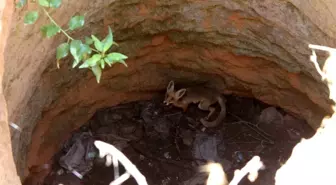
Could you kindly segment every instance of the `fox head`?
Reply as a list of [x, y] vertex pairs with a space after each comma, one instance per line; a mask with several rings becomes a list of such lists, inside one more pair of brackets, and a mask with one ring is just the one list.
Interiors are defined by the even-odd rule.
[[186, 89], [181, 89], [175, 92], [174, 87], [174, 81], [170, 81], [167, 87], [166, 93], [165, 95], [165, 99], [163, 103], [167, 105], [173, 104], [178, 101], [185, 95], [186, 91]]

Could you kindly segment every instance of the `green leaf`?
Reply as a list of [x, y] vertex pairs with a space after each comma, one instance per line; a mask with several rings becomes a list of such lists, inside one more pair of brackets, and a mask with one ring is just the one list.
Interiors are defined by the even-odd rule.
[[84, 16], [75, 16], [71, 18], [68, 24], [70, 30], [74, 30], [83, 26], [85, 22], [84, 20]]
[[83, 64], [78, 67], [80, 68], [89, 68], [90, 66], [86, 63], [84, 62]]
[[110, 62], [107, 58], [104, 58], [104, 60], [109, 66], [110, 68], [112, 64], [113, 64], [111, 60]]
[[80, 55], [79, 53], [80, 47], [82, 43], [80, 40], [72, 40], [70, 44], [70, 52], [74, 58], [76, 62], [78, 62], [79, 64], [80, 60]]
[[91, 54], [92, 51], [89, 45], [85, 44], [81, 44], [80, 52], [79, 52], [81, 55], [86, 54]]
[[100, 69], [99, 65], [95, 65], [97, 66], [94, 66], [90, 69], [92, 70], [94, 75], [95, 75], [97, 82], [100, 83], [101, 76], [102, 72], [101, 67]]
[[87, 45], [91, 45], [93, 42], [93, 40], [91, 38], [87, 37], [85, 37], [85, 42]]
[[99, 62], [101, 66], [102, 69], [106, 68], [105, 67], [105, 63], [104, 59], [101, 59]]
[[25, 15], [24, 19], [24, 23], [27, 24], [34, 24], [37, 20], [39, 16], [38, 12], [36, 11], [30, 11], [32, 12], [29, 12]]
[[61, 5], [62, 1], [63, 0], [38, 0], [39, 5], [43, 6], [44, 7], [57, 8]]
[[103, 47], [103, 51], [104, 53], [112, 46], [113, 42], [113, 36], [110, 26], [109, 28], [109, 32], [105, 39], [102, 41], [104, 45]]
[[50, 38], [60, 32], [61, 29], [57, 26], [54, 24], [51, 24], [43, 26], [41, 28], [42, 33], [44, 37]]
[[123, 60], [118, 60], [120, 61], [116, 61], [116, 63], [120, 63], [126, 66], [127, 67], [128, 67], [127, 63]]
[[109, 54], [104, 58], [106, 62], [109, 66], [110, 66], [115, 63], [120, 63], [126, 66], [127, 68], [128, 66], [124, 60], [125, 59], [129, 58], [128, 57], [120, 53], [119, 53], [114, 52]]
[[49, 3], [50, 4], [48, 0], [38, 0], [38, 2], [40, 6], [49, 7]]
[[75, 68], [80, 62], [81, 61], [74, 60], [73, 63], [72, 68]]
[[21, 8], [26, 4], [26, 0], [19, 0], [16, 5], [16, 8]]
[[109, 54], [104, 58], [106, 63], [110, 66], [114, 63], [121, 63], [127, 67], [128, 67], [128, 66], [124, 60], [125, 59], [129, 58], [128, 57], [120, 53], [118, 53], [114, 52]]
[[93, 35], [91, 35], [92, 39], [93, 39], [95, 48], [99, 51], [102, 52], [103, 52], [103, 44], [98, 38]]
[[73, 68], [77, 66], [82, 59], [83, 59], [85, 55], [91, 54], [92, 50], [91, 49], [88, 45], [82, 43], [82, 41], [78, 40], [72, 40], [70, 44], [70, 52], [74, 58], [76, 62], [73, 63]]
[[57, 48], [56, 55], [57, 60], [61, 59], [67, 56], [69, 52], [70, 47], [68, 43], [64, 43], [60, 44]]
[[60, 6], [62, 2], [62, 0], [49, 0], [50, 6], [52, 8], [56, 8], [60, 7]]
[[80, 56], [80, 60], [86, 60], [88, 56], [89, 55], [90, 55], [92, 51], [90, 47], [89, 46], [85, 44], [82, 44], [81, 43], [80, 48], [78, 52]]
[[97, 62], [101, 60], [102, 56], [103, 55], [98, 54], [94, 54], [91, 58], [87, 59], [84, 63], [86, 63], [90, 66], [92, 66], [90, 67], [95, 66], [99, 64]]
[[114, 62], [122, 60], [129, 58], [128, 57], [120, 53], [114, 52], [111, 53], [106, 56], [106, 59], [111, 62]]

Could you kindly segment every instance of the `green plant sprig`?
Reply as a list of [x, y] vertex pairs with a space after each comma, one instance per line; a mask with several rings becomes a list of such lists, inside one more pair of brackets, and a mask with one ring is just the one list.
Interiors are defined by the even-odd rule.
[[[61, 33], [67, 37], [67, 42], [62, 43], [56, 48], [56, 52], [57, 66], [59, 69], [59, 61], [64, 58], [71, 54], [74, 60], [73, 63], [72, 68], [78, 67], [79, 68], [87, 68], [91, 70], [95, 76], [98, 83], [99, 83], [102, 75], [102, 70], [105, 68], [106, 64], [111, 67], [114, 63], [120, 63], [128, 67], [125, 61], [128, 57], [120, 53], [114, 52], [109, 52], [113, 44], [114, 45], [119, 46], [113, 39], [113, 34], [110, 27], [108, 27], [108, 33], [106, 37], [102, 40], [98, 39], [95, 35], [91, 35], [91, 37], [85, 37], [85, 41], [83, 42], [70, 36], [69, 31], [73, 31], [80, 28], [84, 26], [85, 22], [84, 15], [78, 15], [71, 17], [68, 23], [68, 28], [64, 29], [57, 23], [49, 13], [46, 8], [51, 8], [56, 9], [60, 7], [62, 3], [62, 0], [37, 0], [40, 8], [38, 11], [33, 11], [27, 12], [24, 18], [24, 23], [28, 25], [34, 24], [38, 20], [41, 10], [51, 23], [43, 25], [40, 29], [43, 36], [47, 38], [51, 38], [59, 33]], [[16, 7], [21, 8], [25, 6], [28, 0], [18, 0]]]

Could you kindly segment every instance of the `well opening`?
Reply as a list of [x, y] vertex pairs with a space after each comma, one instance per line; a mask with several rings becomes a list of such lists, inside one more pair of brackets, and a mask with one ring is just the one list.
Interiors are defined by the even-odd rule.
[[[17, 124], [24, 132], [18, 132], [14, 129], [11, 133], [12, 151], [18, 173], [22, 180], [28, 175], [28, 167], [47, 163], [74, 131], [83, 125], [100, 109], [136, 101], [152, 100], [154, 95], [161, 95], [170, 80], [174, 80], [182, 86], [204, 83], [229, 97], [239, 96], [245, 98], [253, 98], [269, 105], [283, 109], [286, 113], [281, 113], [284, 118], [288, 112], [296, 118], [303, 119], [314, 129], [319, 128], [322, 118], [332, 112], [328, 88], [321, 80], [309, 58], [311, 52], [308, 47], [309, 42], [336, 47], [334, 27], [328, 27], [327, 21], [321, 21], [318, 17], [328, 17], [324, 11], [318, 11], [323, 3], [314, 10], [296, 1], [231, 2], [175, 1], [110, 1], [94, 2], [87, 0], [81, 2], [67, 1], [69, 5], [52, 14], [61, 25], [66, 25], [68, 19], [63, 19], [64, 16], [72, 16], [75, 10], [79, 12], [86, 11], [86, 26], [73, 35], [82, 39], [85, 35], [96, 34], [102, 38], [106, 33], [108, 25], [113, 29], [116, 41], [120, 44], [116, 50], [129, 56], [127, 69], [120, 64], [104, 70], [100, 85], [96, 83], [94, 76], [88, 71], [71, 68], [71, 59], [64, 60], [61, 64], [61, 68], [57, 69], [55, 59], [55, 48], [66, 39], [62, 36], [44, 40], [39, 34], [39, 27], [45, 23], [44, 19], [39, 20], [36, 26], [28, 27], [22, 24], [24, 11], [9, 12], [8, 16], [12, 18], [5, 50], [4, 61], [3, 93], [7, 102], [8, 122]], [[10, 1], [7, 0], [7, 8], [11, 9]]]

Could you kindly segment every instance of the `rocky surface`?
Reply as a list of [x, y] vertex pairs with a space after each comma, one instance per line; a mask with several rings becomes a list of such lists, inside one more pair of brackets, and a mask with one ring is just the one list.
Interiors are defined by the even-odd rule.
[[[17, 185], [21, 184], [19, 176], [17, 174], [13, 157], [12, 152], [11, 140], [10, 136], [10, 132], [7, 119], [8, 115], [7, 107], [2, 87], [0, 87], [0, 184], [10, 184]], [[3, 79], [4, 67], [4, 51], [6, 46], [12, 14], [13, 4], [10, 0], [0, 1], [0, 83]]]
[[[61, 25], [65, 25], [68, 18], [78, 12], [87, 13], [86, 28], [73, 34], [78, 37], [93, 33], [101, 36], [106, 33], [108, 25], [113, 28], [115, 37], [120, 45], [118, 50], [128, 55], [129, 69], [119, 65], [104, 71], [101, 84], [96, 84], [91, 72], [69, 68], [69, 61], [61, 62], [61, 69], [57, 70], [55, 59], [55, 47], [66, 39], [61, 36], [54, 39], [44, 39], [38, 34], [40, 25], [45, 24], [45, 19], [40, 19], [35, 26], [24, 26], [22, 23], [25, 10], [16, 10], [12, 16], [14, 9], [6, 10], [3, 15], [13, 17], [5, 52], [3, 90], [7, 102], [8, 120], [17, 124], [25, 130], [20, 134], [12, 133], [13, 153], [19, 172], [23, 176], [23, 168], [36, 164], [44, 164], [58, 148], [61, 141], [65, 140], [69, 133], [90, 118], [95, 111], [99, 108], [140, 99], [149, 99], [154, 92], [164, 89], [169, 80], [173, 79], [177, 82], [186, 84], [206, 81], [212, 86], [227, 94], [233, 93], [239, 95], [254, 97], [269, 104], [276, 105], [305, 118], [313, 128], [318, 128], [322, 117], [331, 112], [327, 87], [322, 83], [309, 60], [310, 51], [307, 46], [311, 43], [335, 47], [336, 25], [336, 13], [332, 10], [336, 5], [334, 1], [312, 0], [304, 1], [294, 0], [204, 1], [178, 0], [118, 1], [112, 0], [84, 1], [70, 1], [64, 0], [61, 9], [52, 14]], [[28, 158], [24, 155], [29, 151]], [[0, 66], [0, 73], [4, 69]], [[32, 5], [27, 9], [33, 9]]]

